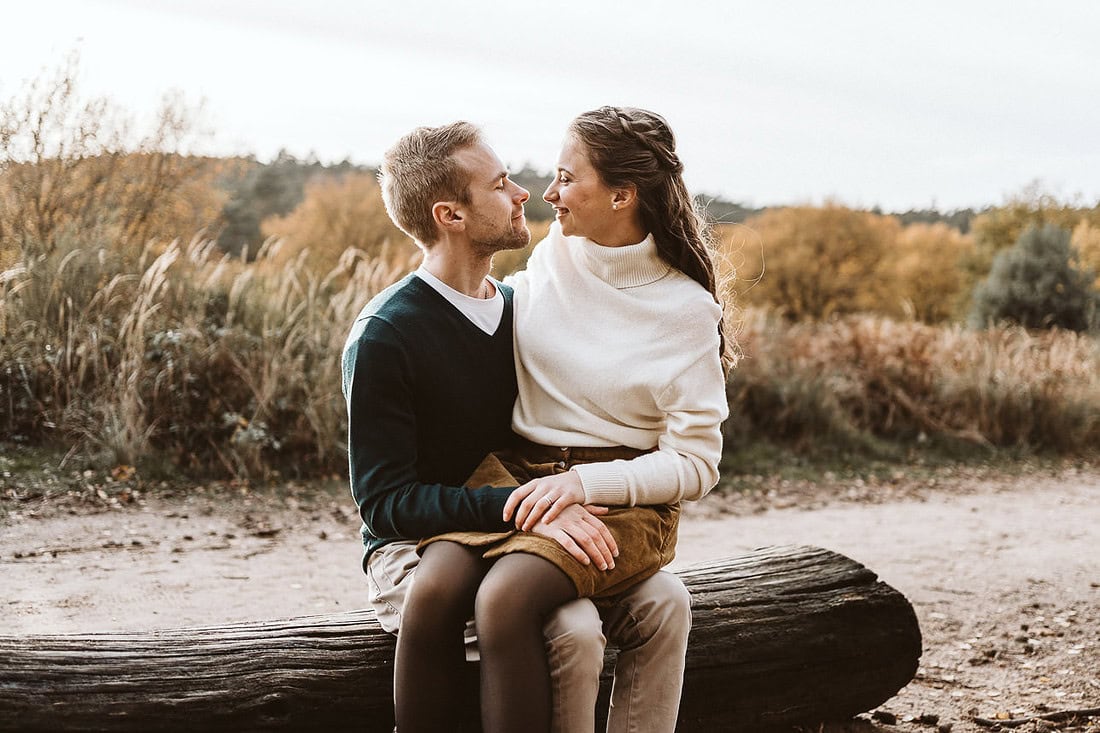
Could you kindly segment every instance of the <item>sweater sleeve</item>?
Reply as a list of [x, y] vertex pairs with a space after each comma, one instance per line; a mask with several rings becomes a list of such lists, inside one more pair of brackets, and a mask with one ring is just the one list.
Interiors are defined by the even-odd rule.
[[352, 493], [367, 531], [376, 538], [417, 540], [447, 531], [466, 530], [501, 531], [512, 528], [502, 518], [504, 505], [512, 489], [486, 487], [473, 491], [460, 487], [419, 481], [417, 477], [417, 427], [411, 365], [394, 329], [383, 318], [371, 317], [363, 322], [357, 338], [349, 339], [342, 358], [343, 390], [347, 401], [349, 421], [348, 450]]
[[657, 450], [632, 459], [578, 465], [573, 468], [580, 475], [587, 503], [609, 506], [665, 504], [702, 498], [719, 481], [718, 466], [722, 452], [721, 424], [728, 414], [724, 376], [716, 347], [699, 358], [675, 378], [658, 397], [657, 405], [665, 414], [665, 429], [658, 439]]

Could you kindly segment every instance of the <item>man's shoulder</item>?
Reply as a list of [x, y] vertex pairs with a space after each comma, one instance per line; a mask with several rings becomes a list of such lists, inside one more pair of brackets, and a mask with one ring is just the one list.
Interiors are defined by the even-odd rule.
[[414, 323], [416, 310], [422, 307], [423, 300], [421, 291], [424, 284], [412, 273], [389, 286], [374, 296], [361, 310], [352, 325], [347, 337], [343, 351], [345, 359], [351, 354], [353, 355], [364, 341], [391, 341], [395, 339], [403, 324], [410, 322], [410, 314]]
[[375, 315], [386, 320], [399, 319], [407, 312], [418, 310], [424, 306], [424, 300], [422, 296], [424, 289], [424, 283], [414, 273], [410, 273], [395, 283], [389, 286], [374, 296], [364, 307], [356, 318], [356, 322], [363, 321]]

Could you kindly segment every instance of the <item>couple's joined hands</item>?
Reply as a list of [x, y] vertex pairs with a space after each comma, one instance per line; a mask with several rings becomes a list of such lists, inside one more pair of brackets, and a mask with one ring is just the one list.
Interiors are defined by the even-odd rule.
[[578, 473], [571, 471], [532, 480], [519, 487], [509, 497], [504, 508], [504, 520], [511, 521], [514, 515], [516, 529], [528, 531], [554, 539], [575, 558], [584, 564], [594, 563], [602, 570], [612, 569], [619, 549], [607, 526], [597, 517], [607, 513], [607, 507], [584, 504], [584, 492]]

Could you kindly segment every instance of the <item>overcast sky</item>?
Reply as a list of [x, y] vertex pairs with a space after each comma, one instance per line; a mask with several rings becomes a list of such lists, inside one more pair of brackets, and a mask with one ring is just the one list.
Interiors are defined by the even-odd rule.
[[603, 104], [641, 105], [665, 115], [677, 135], [689, 188], [757, 205], [837, 200], [850, 205], [900, 210], [935, 205], [943, 209], [999, 203], [1035, 180], [1064, 198], [1100, 200], [1100, 3], [1092, 1], [793, 2], [557, 0], [553, 2], [304, 0], [3, 0], [0, 52], [0, 98], [9, 98], [44, 67], [54, 67], [75, 47], [81, 54], [81, 83], [89, 94], [105, 94], [132, 111], [149, 115], [170, 88], [206, 105], [206, 120], [215, 132], [210, 153], [254, 153], [265, 161], [283, 146], [296, 155], [374, 164], [392, 141], [411, 127], [463, 118], [482, 124], [494, 146], [511, 167], [552, 168], [565, 127], [575, 114]]

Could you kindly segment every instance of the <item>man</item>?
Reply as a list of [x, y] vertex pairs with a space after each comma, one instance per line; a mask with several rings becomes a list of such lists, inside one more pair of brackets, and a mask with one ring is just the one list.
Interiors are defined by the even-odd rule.
[[[343, 388], [349, 411], [349, 457], [352, 492], [363, 520], [364, 560], [373, 605], [384, 628], [392, 632], [400, 628], [409, 586], [415, 576], [416, 540], [454, 530], [501, 531], [514, 528], [503, 519], [505, 503], [515, 486], [463, 488], [463, 483], [486, 454], [509, 443], [512, 406], [517, 392], [512, 349], [511, 289], [487, 277], [494, 252], [526, 246], [530, 238], [522, 210], [529, 193], [514, 183], [476, 127], [461, 122], [436, 128], [418, 128], [401, 139], [385, 156], [380, 178], [388, 214], [425, 252], [421, 268], [375, 297], [362, 311], [349, 335], [343, 355]], [[672, 574], [662, 573], [601, 606], [603, 619], [592, 602], [583, 598], [563, 606], [545, 625], [553, 692], [553, 728], [562, 731], [592, 730], [606, 631], [620, 649], [608, 729], [673, 730], [676, 720], [691, 605], [684, 586]], [[552, 521], [531, 529], [558, 541], [579, 560], [602, 566], [613, 564], [614, 540], [598, 517], [602, 508], [571, 505]], [[440, 669], [441, 679], [404, 685], [399, 664], [394, 683], [402, 693], [418, 696], [419, 709], [437, 712], [439, 730], [450, 726], [448, 669]]]

